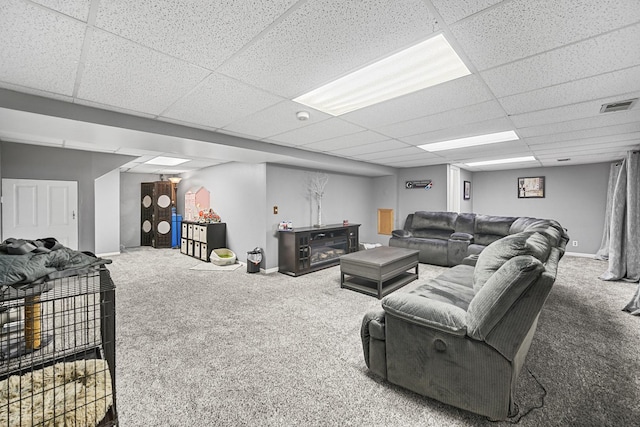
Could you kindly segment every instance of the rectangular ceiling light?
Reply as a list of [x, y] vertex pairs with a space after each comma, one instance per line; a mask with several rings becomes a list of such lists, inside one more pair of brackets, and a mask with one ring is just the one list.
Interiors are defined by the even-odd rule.
[[407, 49], [390, 56], [354, 72], [298, 97], [294, 101], [324, 112], [336, 116], [420, 90], [467, 75], [471, 73], [442, 34], [439, 34]]
[[175, 166], [186, 162], [190, 160], [189, 159], [185, 159], [159, 156], [152, 159], [144, 163], [146, 164], [166, 166]]
[[465, 164], [470, 167], [477, 166], [491, 165], [502, 164], [515, 163], [535, 161], [537, 159], [533, 156], [527, 156], [525, 157], [512, 158], [495, 160], [466, 163]]
[[474, 146], [503, 142], [520, 139], [514, 131], [505, 131], [496, 133], [481, 135], [450, 140], [439, 142], [420, 145], [417, 147], [427, 151], [432, 152], [448, 150]]

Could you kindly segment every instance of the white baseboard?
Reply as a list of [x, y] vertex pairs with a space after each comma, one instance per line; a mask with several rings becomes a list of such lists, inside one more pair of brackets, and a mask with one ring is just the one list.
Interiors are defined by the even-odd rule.
[[111, 256], [120, 255], [121, 253], [119, 250], [118, 252], [114, 252], [106, 253], [96, 254], [97, 257], [107, 257]]
[[279, 269], [278, 267], [271, 267], [273, 268], [265, 269], [261, 269], [261, 273], [265, 274], [269, 274], [276, 273], [280, 270]]
[[595, 259], [595, 254], [582, 253], [572, 252], [565, 252], [565, 255], [570, 256], [587, 258], [591, 258]]

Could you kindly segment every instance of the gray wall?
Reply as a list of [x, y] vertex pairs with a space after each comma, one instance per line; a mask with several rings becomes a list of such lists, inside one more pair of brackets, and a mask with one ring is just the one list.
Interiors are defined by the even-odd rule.
[[[399, 195], [398, 221], [401, 229], [408, 214], [417, 211], [447, 211], [447, 165], [439, 165], [416, 168], [399, 169], [397, 187]], [[413, 180], [432, 180], [433, 186], [430, 190], [420, 189], [405, 189], [405, 182]]]
[[[473, 173], [472, 188], [473, 212], [494, 215], [525, 216], [556, 219], [567, 229], [571, 240], [578, 240], [578, 246], [574, 247], [569, 243], [566, 251], [595, 254], [600, 244], [603, 230], [608, 180], [610, 164], [605, 162], [597, 164], [485, 172]], [[518, 199], [517, 194], [517, 177], [545, 176], [545, 198], [537, 199]]]
[[0, 160], [1, 178], [78, 181], [78, 211], [79, 237], [78, 248], [82, 251], [95, 251], [95, 212], [94, 183], [95, 179], [134, 159], [133, 157], [106, 153], [100, 153], [16, 143], [0, 142], [0, 149], [2, 153]]
[[[400, 218], [398, 214], [399, 181], [397, 175], [391, 175], [376, 178], [372, 178], [373, 184], [373, 189], [371, 198], [373, 206], [371, 210], [371, 215], [369, 220], [374, 229], [375, 235], [372, 240], [367, 240], [361, 239], [362, 242], [373, 243], [380, 243], [387, 246], [390, 235], [382, 235], [377, 233], [377, 209], [393, 209], [394, 219], [394, 225], [393, 229], [400, 229], [404, 224], [404, 218]], [[404, 188], [404, 180], [401, 187]]]
[[115, 169], [100, 177], [95, 180], [95, 254], [101, 256], [116, 254], [120, 252], [120, 179], [120, 172]]
[[120, 229], [119, 233], [120, 241], [120, 245], [124, 247], [136, 247], [140, 246], [141, 212], [141, 188], [140, 184], [143, 182], [154, 182], [160, 180], [160, 175], [156, 174], [120, 173], [120, 192], [121, 196], [120, 203]]
[[[210, 200], [211, 208], [221, 216], [221, 220], [227, 224], [227, 247], [236, 253], [239, 260], [246, 261], [247, 252], [257, 247], [266, 248], [266, 218], [265, 214], [266, 194], [266, 164], [236, 163], [232, 162], [181, 175], [184, 179], [178, 184], [177, 207], [178, 213], [184, 215], [184, 196], [187, 191], [197, 191], [201, 186], [210, 191]], [[265, 254], [265, 261], [269, 262], [269, 254]]]
[[[311, 170], [268, 164], [267, 169], [265, 218], [267, 218], [266, 229], [266, 250], [268, 257], [266, 268], [277, 267], [278, 242], [277, 237], [277, 227], [280, 221], [292, 221], [294, 227], [308, 227], [317, 223], [317, 210], [315, 200], [310, 197], [307, 187], [307, 182], [311, 175], [317, 172], [326, 173], [328, 180], [322, 202], [322, 224], [341, 224], [344, 219], [354, 224], [363, 224], [360, 228], [360, 240], [369, 242], [377, 240], [376, 216], [377, 208], [373, 202], [374, 182], [371, 178], [348, 175], [331, 172]], [[278, 215], [273, 214], [273, 206], [278, 206]]]
[[[472, 172], [462, 169], [460, 169], [460, 177], [461, 193], [460, 212], [473, 212], [474, 189], [473, 174]], [[464, 201], [464, 181], [470, 181], [471, 185], [470, 199]]]

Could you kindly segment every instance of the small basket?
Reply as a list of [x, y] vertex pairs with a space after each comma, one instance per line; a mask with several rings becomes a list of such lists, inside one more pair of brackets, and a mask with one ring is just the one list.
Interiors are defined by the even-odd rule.
[[225, 248], [213, 249], [210, 256], [210, 261], [214, 264], [220, 266], [235, 264], [236, 260], [236, 256], [234, 252], [229, 249]]

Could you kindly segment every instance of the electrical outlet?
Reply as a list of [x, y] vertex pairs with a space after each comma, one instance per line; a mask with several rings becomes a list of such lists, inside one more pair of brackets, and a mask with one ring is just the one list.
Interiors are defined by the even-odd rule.
[[576, 240], [572, 241], [572, 245], [573, 247], [577, 247], [578, 246], [578, 242], [579, 241]]
[[273, 206], [273, 214], [278, 214], [278, 206]]

